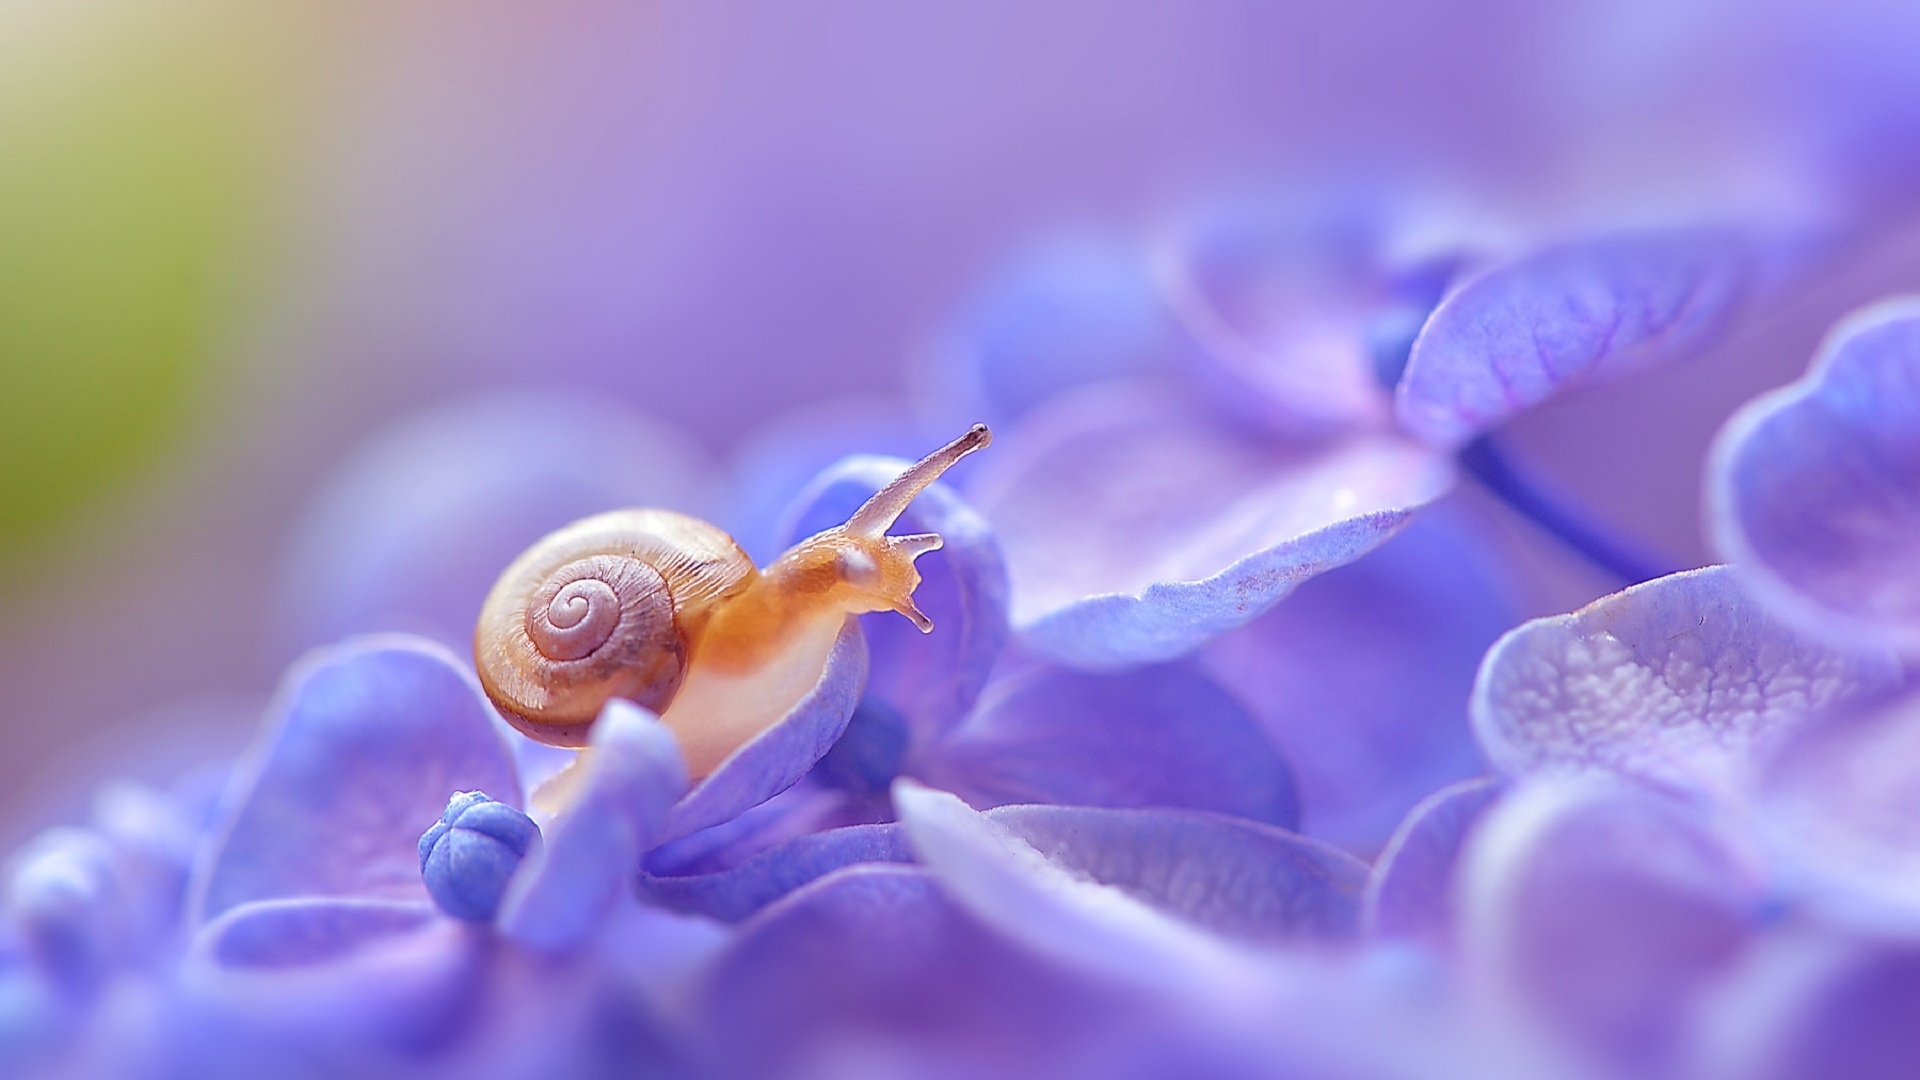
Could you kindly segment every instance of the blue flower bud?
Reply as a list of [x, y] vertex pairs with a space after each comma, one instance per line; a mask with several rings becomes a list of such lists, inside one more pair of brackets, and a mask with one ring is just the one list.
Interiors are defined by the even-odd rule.
[[423, 880], [435, 903], [450, 916], [466, 921], [481, 922], [491, 920], [500, 905], [508, 883], [520, 862], [541, 837], [537, 825], [525, 814], [480, 792], [460, 792], [452, 796], [441, 818], [420, 838], [419, 851]]

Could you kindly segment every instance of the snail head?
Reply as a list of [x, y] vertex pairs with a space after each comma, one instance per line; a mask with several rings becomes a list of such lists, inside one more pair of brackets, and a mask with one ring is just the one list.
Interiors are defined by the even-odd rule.
[[842, 525], [830, 528], [796, 544], [768, 572], [784, 576], [796, 591], [820, 595], [849, 613], [891, 610], [902, 614], [924, 633], [933, 630], [932, 620], [914, 604], [913, 595], [922, 578], [913, 562], [921, 555], [942, 547], [941, 536], [930, 533], [890, 536], [886, 533], [914, 499], [962, 457], [991, 443], [991, 433], [983, 423], [920, 461], [875, 493]]

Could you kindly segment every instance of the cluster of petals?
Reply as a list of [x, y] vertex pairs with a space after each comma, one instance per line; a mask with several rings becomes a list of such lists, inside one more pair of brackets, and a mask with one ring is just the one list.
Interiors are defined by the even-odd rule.
[[[1594, 229], [1526, 245], [1430, 241], [1377, 207], [1200, 211], [1149, 244], [1067, 236], [1022, 251], [952, 315], [917, 367], [925, 408], [856, 401], [786, 418], [722, 471], [668, 425], [601, 400], [496, 398], [441, 407], [377, 439], [314, 506], [281, 599], [287, 635], [320, 646], [288, 673], [252, 747], [232, 766], [165, 791], [108, 788], [90, 825], [48, 831], [10, 863], [0, 935], [0, 1066], [53, 1076], [972, 1076], [1797, 1077], [1867, 1074], [1920, 1048], [1898, 1009], [1920, 991], [1919, 703], [1904, 696], [1920, 623], [1920, 307], [1890, 303], [1843, 323], [1803, 381], [1753, 402], [1722, 431], [1709, 482], [1713, 535], [1728, 563], [1644, 581], [1568, 616], [1517, 622], [1495, 542], [1448, 494], [1489, 431], [1558, 393], [1697, 356], [1814, 258], [1805, 232], [1722, 223]], [[482, 695], [463, 645], [486, 580], [541, 531], [613, 505], [663, 505], [716, 517], [759, 557], [843, 519], [956, 417], [993, 423], [997, 445], [916, 500], [898, 529], [942, 534], [917, 596], [933, 635], [885, 612], [849, 622], [811, 693], [697, 782], [658, 717], [617, 699], [601, 713], [564, 810], [543, 810], [532, 796], [569, 758], [508, 728]]]

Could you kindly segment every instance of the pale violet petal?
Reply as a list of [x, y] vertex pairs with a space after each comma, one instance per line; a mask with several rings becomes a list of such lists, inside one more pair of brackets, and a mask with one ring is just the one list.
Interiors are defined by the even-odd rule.
[[1749, 403], [1722, 428], [1710, 462], [1708, 490], [1711, 530], [1718, 548], [1751, 581], [1757, 595], [1793, 620], [1839, 640], [1888, 642], [1906, 653], [1920, 652], [1920, 301], [1912, 298], [1876, 305], [1845, 320], [1833, 331], [1805, 378]]
[[1591, 766], [1699, 790], [1738, 802], [1751, 787], [1761, 758], [1796, 723], [1889, 692], [1900, 678], [1898, 663], [1886, 653], [1844, 653], [1800, 635], [1749, 597], [1726, 567], [1713, 567], [1662, 577], [1601, 599], [1573, 614], [1534, 620], [1509, 633], [1488, 652], [1473, 693], [1474, 728], [1490, 761], [1508, 774], [1522, 774], [1556, 766]]
[[1604, 234], [1560, 244], [1493, 268], [1443, 299], [1416, 340], [1396, 396], [1396, 412], [1404, 429], [1437, 446], [1453, 448], [1570, 388], [1686, 360], [1716, 343], [1750, 300], [1763, 273], [1752, 237], [1732, 228], [1701, 226], [1645, 229]]
[[1844, 920], [1906, 932], [1920, 927], [1920, 698], [1909, 695], [1885, 707], [1827, 719], [1802, 729], [1780, 747], [1763, 776], [1759, 803], [1761, 835], [1776, 860], [1784, 883], [1795, 895]]
[[1237, 433], [1185, 400], [1178, 388], [1133, 385], [1092, 390], [1037, 413], [984, 457], [972, 492], [1003, 544], [1012, 586], [1012, 621], [1024, 643], [1075, 666], [1116, 667], [1172, 658], [1259, 616], [1306, 578], [1352, 561], [1397, 533], [1416, 508], [1443, 494], [1454, 480], [1449, 460], [1396, 437], [1369, 434], [1326, 446], [1290, 447]]
[[494, 714], [467, 665], [436, 644], [403, 636], [376, 636], [313, 652], [287, 676], [259, 738], [238, 773], [229, 808], [196, 867], [192, 918], [209, 919], [241, 902], [298, 896], [348, 896], [427, 901], [418, 866], [417, 843], [456, 791], [481, 791], [509, 805], [519, 805], [520, 786], [510, 754], [495, 725]]
[[1488, 647], [1519, 619], [1510, 569], [1488, 535], [1456, 504], [1441, 504], [1421, 513], [1396, 539], [1353, 563], [1315, 578], [1259, 619], [1210, 643], [1198, 654], [1204, 669], [1249, 706], [1292, 763], [1300, 788], [1301, 832], [1366, 857], [1376, 854], [1412, 806], [1438, 788], [1486, 772], [1468, 720], [1468, 703], [1478, 666]]
[[1299, 803], [1291, 766], [1243, 704], [1189, 664], [1173, 663], [1108, 674], [1044, 666], [997, 683], [971, 717], [914, 768], [917, 776], [952, 789], [981, 807], [1015, 803], [1048, 803], [1120, 808], [1159, 807], [1215, 811], [1291, 828], [1299, 821]]
[[1501, 782], [1486, 777], [1457, 783], [1434, 793], [1413, 808], [1374, 865], [1364, 896], [1363, 917], [1368, 933], [1377, 938], [1416, 941], [1439, 952], [1452, 946], [1456, 917], [1455, 878], [1461, 852], [1475, 824], [1500, 794]]
[[675, 738], [653, 714], [623, 699], [611, 699], [593, 724], [590, 745], [582, 763], [578, 792], [546, 828], [542, 844], [521, 865], [509, 885], [496, 920], [503, 935], [540, 950], [563, 950], [587, 940], [621, 899], [631, 897], [643, 854], [663, 838], [670, 809], [687, 788], [685, 765]]
[[1037, 954], [1120, 986], [1179, 999], [1196, 1009], [1230, 1000], [1247, 1001], [1265, 981], [1256, 964], [1224, 939], [1183, 920], [1165, 914], [1121, 890], [1073, 875], [1005, 827], [969, 808], [955, 796], [902, 779], [894, 784], [894, 800], [914, 853], [970, 915]]
[[1494, 806], [1476, 829], [1460, 869], [1462, 978], [1512, 1023], [1529, 1025], [1615, 1076], [1675, 1076], [1705, 991], [1737, 975], [1742, 956], [1768, 916], [1761, 875], [1730, 838], [1715, 829], [1701, 807], [1603, 773], [1524, 780]]
[[1213, 814], [1184, 811], [1023, 805], [1000, 807], [985, 814], [1055, 864], [1076, 875], [1117, 889], [1157, 909], [1228, 937], [1265, 942], [1346, 939], [1357, 929], [1360, 895], [1368, 873], [1365, 864], [1343, 852], [1278, 828]]

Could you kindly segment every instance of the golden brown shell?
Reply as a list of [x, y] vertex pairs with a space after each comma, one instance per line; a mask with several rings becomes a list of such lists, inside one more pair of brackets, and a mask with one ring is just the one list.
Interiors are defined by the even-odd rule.
[[626, 698], [663, 713], [684, 679], [688, 659], [714, 605], [749, 585], [756, 572], [750, 558], [726, 533], [706, 522], [670, 510], [621, 510], [586, 518], [544, 537], [505, 569], [485, 601], [475, 633], [475, 660], [483, 688], [507, 720], [530, 737], [557, 746], [584, 746], [590, 726], [609, 697]]

